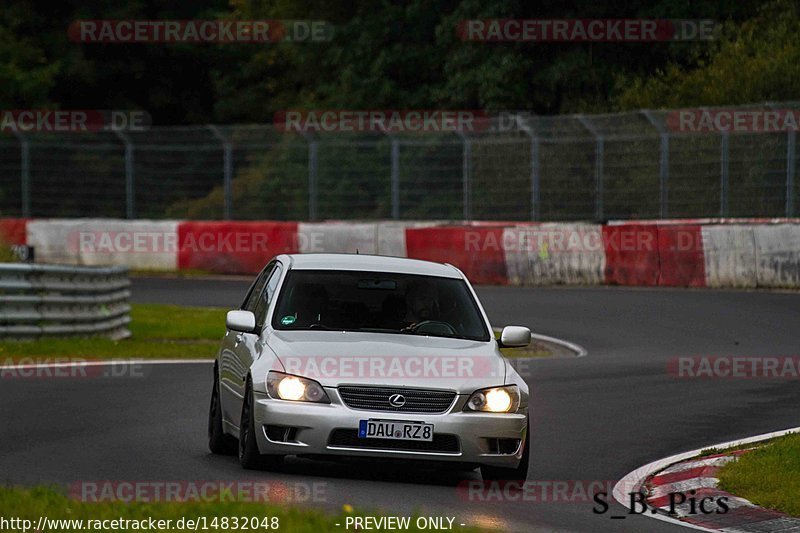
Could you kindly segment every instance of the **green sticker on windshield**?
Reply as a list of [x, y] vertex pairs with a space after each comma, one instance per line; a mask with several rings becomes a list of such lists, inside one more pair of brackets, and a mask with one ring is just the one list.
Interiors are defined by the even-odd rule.
[[281, 323], [284, 325], [289, 325], [293, 324], [296, 320], [296, 317], [292, 315], [287, 315], [289, 316], [285, 316], [281, 319]]

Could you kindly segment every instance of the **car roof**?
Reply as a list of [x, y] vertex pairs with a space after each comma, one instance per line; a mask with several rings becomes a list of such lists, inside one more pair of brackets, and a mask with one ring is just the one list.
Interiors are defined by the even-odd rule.
[[340, 270], [397, 273], [462, 279], [463, 275], [453, 266], [421, 260], [365, 254], [348, 254], [310, 253], [285, 255], [289, 258], [291, 270]]

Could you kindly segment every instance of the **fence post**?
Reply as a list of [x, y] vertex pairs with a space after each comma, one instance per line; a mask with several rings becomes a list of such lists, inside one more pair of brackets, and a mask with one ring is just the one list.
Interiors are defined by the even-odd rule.
[[517, 114], [516, 119], [518, 126], [530, 137], [530, 157], [531, 161], [530, 168], [531, 195], [530, 202], [530, 217], [533, 222], [540, 218], [540, 170], [539, 147], [539, 139], [525, 119], [525, 118]]
[[223, 149], [223, 189], [224, 193], [223, 216], [224, 220], [230, 220], [232, 215], [232, 178], [233, 170], [232, 147], [232, 143], [229, 139], [225, 137], [216, 125], [207, 124], [207, 126], [215, 137], [222, 143]]
[[724, 218], [728, 216], [729, 200], [729, 134], [726, 130], [721, 133], [721, 149], [720, 160], [721, 164], [720, 187], [720, 217]]
[[794, 185], [795, 177], [796, 155], [796, 131], [791, 129], [787, 131], [787, 157], [786, 186], [786, 217], [790, 218], [794, 216]]
[[134, 175], [134, 147], [130, 137], [123, 132], [118, 130], [114, 130], [117, 135], [123, 142], [125, 146], [125, 165], [126, 187], [126, 218], [131, 219], [135, 218], [135, 214]]
[[305, 132], [304, 135], [308, 142], [308, 172], [309, 198], [308, 202], [309, 214], [309, 220], [313, 221], [317, 220], [318, 214], [318, 141]]
[[393, 219], [399, 219], [400, 211], [399, 207], [400, 201], [400, 174], [399, 155], [400, 149], [399, 140], [393, 136], [390, 136], [391, 142], [391, 211]]
[[20, 171], [21, 201], [21, 211], [23, 219], [31, 217], [30, 193], [30, 144], [27, 138], [14, 128], [14, 135], [19, 139], [21, 151], [20, 155], [21, 161]]
[[[796, 130], [791, 129], [787, 129], [786, 173], [785, 194], [785, 215], [788, 219], [794, 216], [794, 186], [796, 167]], [[766, 105], [771, 109], [780, 111], [780, 105], [773, 102], [767, 102]]]
[[660, 136], [660, 151], [659, 174], [660, 207], [659, 211], [661, 220], [668, 217], [669, 167], [669, 142], [670, 140], [669, 133], [662, 123], [655, 118], [650, 110], [645, 110], [640, 111], [648, 120], [658, 132]]
[[462, 187], [463, 219], [466, 221], [471, 220], [472, 216], [471, 195], [471, 156], [472, 150], [471, 141], [462, 131], [457, 132], [461, 138], [463, 143], [462, 158]]
[[577, 115], [577, 118], [581, 123], [594, 137], [596, 141], [595, 148], [595, 219], [599, 221], [604, 219], [604, 147], [604, 137], [584, 115]]

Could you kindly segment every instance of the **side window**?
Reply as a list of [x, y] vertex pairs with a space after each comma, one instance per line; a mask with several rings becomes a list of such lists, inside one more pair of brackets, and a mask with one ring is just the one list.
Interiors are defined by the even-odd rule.
[[255, 309], [258, 302], [258, 296], [262, 293], [267, 280], [272, 272], [275, 268], [275, 263], [274, 263], [267, 266], [262, 272], [251, 287], [245, 300], [241, 308], [243, 310], [247, 310], [255, 313]]
[[270, 304], [277, 289], [282, 270], [278, 264], [272, 271], [269, 277], [265, 288], [259, 296], [254, 313], [256, 317], [256, 323], [259, 328], [263, 326], [265, 322], [268, 309]]

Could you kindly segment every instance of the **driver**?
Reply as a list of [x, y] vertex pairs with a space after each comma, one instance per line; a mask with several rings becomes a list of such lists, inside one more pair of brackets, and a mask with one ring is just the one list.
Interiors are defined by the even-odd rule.
[[426, 281], [412, 283], [406, 291], [406, 310], [407, 308], [406, 321], [412, 326], [421, 322], [431, 320], [435, 320], [439, 319], [438, 293], [435, 286]]

